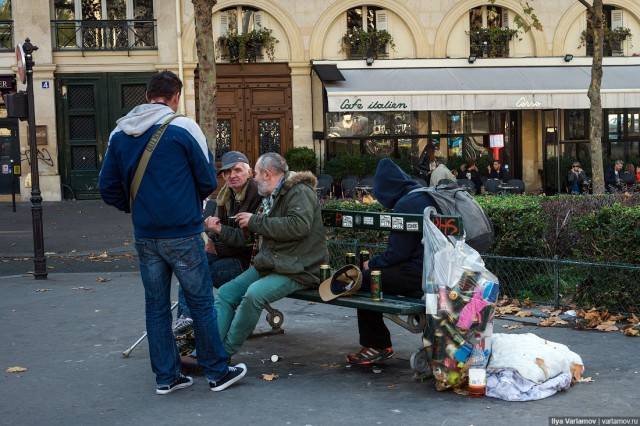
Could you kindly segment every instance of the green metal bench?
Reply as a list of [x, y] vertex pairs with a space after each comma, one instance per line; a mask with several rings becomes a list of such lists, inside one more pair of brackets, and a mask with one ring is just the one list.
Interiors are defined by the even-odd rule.
[[[413, 297], [408, 297], [385, 295], [382, 301], [373, 301], [368, 293], [362, 292], [346, 297], [340, 297], [328, 302], [322, 300], [317, 289], [306, 289], [289, 294], [289, 298], [352, 308], [382, 312], [386, 318], [413, 333], [422, 333], [426, 324], [425, 302], [422, 298], [422, 294], [418, 294]], [[360, 229], [408, 232], [423, 234], [423, 216], [416, 214], [403, 214], [338, 210], [323, 210], [322, 214], [324, 226], [346, 229]], [[461, 236], [463, 232], [462, 218], [458, 216], [448, 216], [436, 214], [433, 208], [429, 211], [432, 222], [446, 235]], [[269, 333], [283, 333], [282, 326], [284, 319], [284, 315], [276, 309], [267, 306], [267, 320], [273, 329]], [[383, 278], [383, 295], [384, 293], [384, 276]]]

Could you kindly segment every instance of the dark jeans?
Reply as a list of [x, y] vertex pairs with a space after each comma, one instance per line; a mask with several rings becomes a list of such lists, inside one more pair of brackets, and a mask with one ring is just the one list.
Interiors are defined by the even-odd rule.
[[139, 259], [141, 275], [145, 293], [146, 326], [152, 370], [156, 375], [157, 386], [171, 385], [179, 376], [181, 363], [172, 331], [172, 319], [170, 295], [172, 273], [176, 276], [184, 292], [187, 306], [191, 310], [199, 365], [204, 369], [205, 375], [210, 381], [216, 381], [227, 375], [228, 355], [223, 348], [219, 333], [210, 273], [205, 258], [204, 243], [199, 234], [194, 236], [171, 239], [148, 239], [136, 238], [135, 244]]
[[[381, 268], [382, 285], [381, 288], [383, 295], [408, 295], [418, 291], [422, 292], [421, 272], [417, 272], [406, 263], [387, 268]], [[372, 311], [357, 309], [358, 325], [360, 337], [360, 344], [363, 346], [378, 349], [387, 348], [392, 346], [390, 333], [384, 322], [382, 313]], [[364, 270], [361, 291], [370, 292], [370, 282], [371, 270]]]
[[[232, 257], [223, 258], [211, 253], [206, 253], [213, 286], [214, 288], [218, 289], [224, 284], [234, 279], [243, 272], [242, 264], [238, 258]], [[191, 314], [187, 306], [183, 291], [181, 287], [178, 288], [178, 299], [179, 303], [177, 316], [179, 317], [183, 315], [187, 317], [191, 317]]]

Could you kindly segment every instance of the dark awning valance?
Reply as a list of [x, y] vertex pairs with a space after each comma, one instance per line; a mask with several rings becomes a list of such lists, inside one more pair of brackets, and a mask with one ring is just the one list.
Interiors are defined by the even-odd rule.
[[312, 67], [316, 74], [317, 74], [321, 81], [325, 82], [334, 81], [344, 81], [345, 79], [343, 75], [338, 68], [336, 64], [322, 64], [320, 65], [313, 65]]

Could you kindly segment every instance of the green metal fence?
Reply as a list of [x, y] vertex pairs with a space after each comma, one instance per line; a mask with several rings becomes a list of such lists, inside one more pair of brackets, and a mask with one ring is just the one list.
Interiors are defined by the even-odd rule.
[[[640, 312], [640, 265], [583, 262], [567, 260], [495, 256], [486, 254], [483, 258], [487, 269], [499, 278], [501, 295], [522, 300], [528, 298], [531, 302], [556, 306], [574, 306], [582, 308], [605, 308], [613, 312], [636, 313]], [[357, 253], [361, 250], [369, 250], [372, 257], [385, 249], [385, 244], [362, 243], [357, 240], [335, 240], [328, 241], [330, 263], [334, 268], [343, 265], [345, 261], [345, 254], [349, 252]]]

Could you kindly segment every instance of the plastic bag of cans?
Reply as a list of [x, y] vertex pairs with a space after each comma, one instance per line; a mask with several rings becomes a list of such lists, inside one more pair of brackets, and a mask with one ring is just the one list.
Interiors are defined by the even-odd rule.
[[497, 279], [487, 272], [465, 272], [456, 285], [450, 288], [443, 286], [439, 288], [438, 301], [438, 314], [429, 317], [423, 340], [437, 389], [444, 390], [462, 386], [468, 380], [468, 359], [476, 345], [484, 351], [486, 360], [490, 356], [491, 339], [498, 289]]

